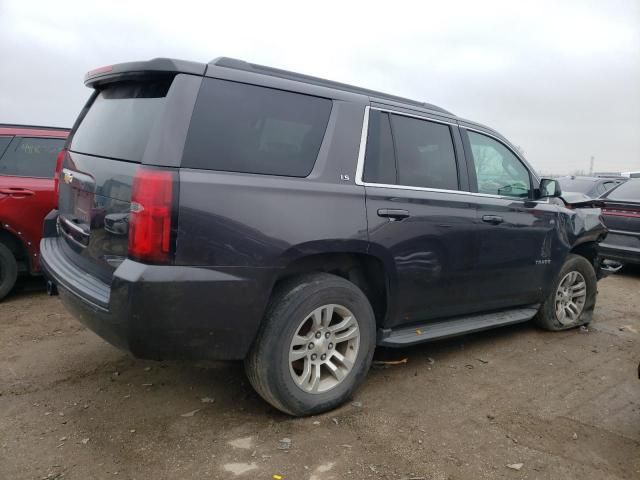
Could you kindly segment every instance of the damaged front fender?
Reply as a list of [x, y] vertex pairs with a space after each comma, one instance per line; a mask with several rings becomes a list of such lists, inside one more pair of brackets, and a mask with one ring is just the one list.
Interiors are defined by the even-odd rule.
[[599, 279], [618, 270], [617, 265], [604, 265], [598, 253], [598, 244], [606, 238], [608, 231], [601, 212], [602, 201], [591, 199], [568, 204], [566, 202], [560, 216], [561, 226], [559, 233], [561, 242], [569, 251], [585, 256], [591, 260]]

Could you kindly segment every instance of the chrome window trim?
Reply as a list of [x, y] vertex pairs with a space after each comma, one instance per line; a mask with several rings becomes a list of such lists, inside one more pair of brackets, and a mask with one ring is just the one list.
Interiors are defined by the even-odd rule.
[[394, 110], [389, 108], [371, 107], [367, 107], [374, 110], [391, 113], [408, 117], [417, 118], [417, 119], [426, 120], [437, 123], [449, 125], [458, 126], [458, 123], [454, 122], [446, 121], [439, 118], [434, 118], [427, 115], [422, 115], [412, 114], [401, 111]]
[[355, 184], [364, 186], [366, 184], [362, 181], [364, 162], [366, 151], [366, 147], [368, 134], [370, 106], [366, 106], [365, 109], [361, 136], [359, 150], [357, 163], [355, 177]]
[[[434, 122], [459, 127], [461, 126], [457, 123], [448, 122], [426, 116], [415, 115], [391, 109], [366, 106], [365, 109], [355, 176], [355, 183], [360, 186], [382, 188], [429, 192], [477, 196], [478, 197], [492, 198], [515, 201], [523, 203], [532, 200], [528, 198], [524, 199], [516, 197], [504, 196], [480, 193], [461, 190], [452, 190], [432, 188], [390, 184], [384, 184], [362, 181], [369, 124], [370, 110], [375, 110]], [[487, 135], [504, 144], [504, 142], [495, 136], [487, 134], [482, 131], [469, 128], [462, 126], [463, 128]], [[528, 168], [526, 163], [516, 154], [516, 156], [523, 164], [528, 171], [539, 181], [536, 175]], [[549, 203], [549, 200], [545, 201], [536, 200], [540, 203]], [[504, 146], [512, 152], [511, 148]]]

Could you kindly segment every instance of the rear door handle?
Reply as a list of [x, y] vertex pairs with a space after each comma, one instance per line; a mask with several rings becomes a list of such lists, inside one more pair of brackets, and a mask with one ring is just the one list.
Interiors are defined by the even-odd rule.
[[495, 225], [497, 225], [503, 223], [504, 221], [503, 217], [495, 215], [485, 215], [482, 217], [482, 221], [488, 223]]
[[378, 209], [377, 212], [378, 216], [390, 218], [392, 221], [397, 220], [401, 220], [410, 216], [409, 210], [399, 209]]
[[35, 194], [35, 192], [31, 190], [20, 188], [14, 188], [11, 187], [7, 188], [1, 188], [0, 190], [0, 194], [8, 195], [13, 196], [19, 197], [26, 196], [31, 196]]

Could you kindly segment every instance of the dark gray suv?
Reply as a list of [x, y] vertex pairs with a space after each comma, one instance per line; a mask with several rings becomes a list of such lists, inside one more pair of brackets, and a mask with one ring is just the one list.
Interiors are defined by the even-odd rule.
[[208, 64], [162, 59], [109, 66], [88, 73], [84, 83], [94, 91], [71, 132], [60, 173], [59, 209], [47, 216], [41, 248], [43, 267], [65, 304], [79, 320], [107, 340], [139, 357], [244, 360], [249, 380], [262, 397], [283, 412], [301, 416], [331, 409], [347, 399], [367, 374], [376, 345], [398, 347], [529, 320], [554, 331], [589, 323], [593, 314], [600, 265], [596, 245], [607, 234], [597, 209], [565, 209], [557, 182], [540, 179], [513, 146], [496, 131], [429, 104], [222, 57]]

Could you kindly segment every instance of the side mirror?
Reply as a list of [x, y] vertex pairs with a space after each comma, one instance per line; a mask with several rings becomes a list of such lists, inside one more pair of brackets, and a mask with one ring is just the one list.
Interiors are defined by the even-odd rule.
[[539, 193], [539, 198], [558, 197], [562, 195], [561, 187], [558, 181], [554, 179], [543, 178], [540, 182]]

